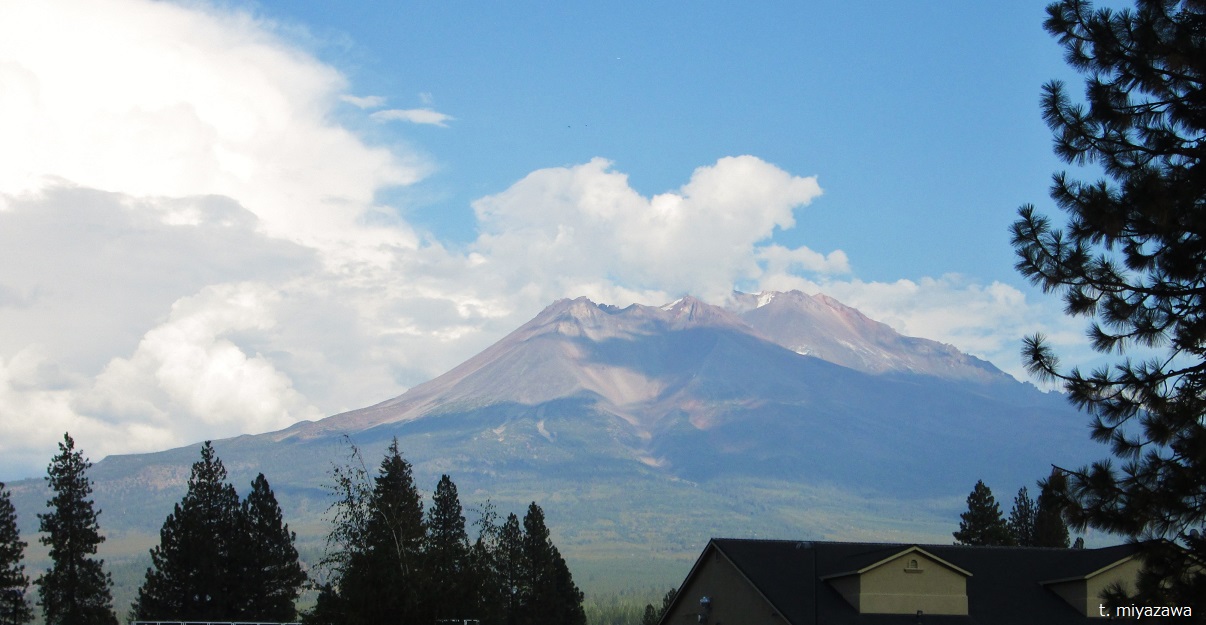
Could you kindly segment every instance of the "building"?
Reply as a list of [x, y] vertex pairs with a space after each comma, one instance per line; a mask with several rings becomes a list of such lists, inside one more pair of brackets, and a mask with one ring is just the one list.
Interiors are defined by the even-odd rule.
[[712, 539], [697, 560], [662, 620], [660, 625], [810, 625], [947, 623], [952, 624], [1056, 624], [1101, 623], [1104, 616], [1098, 597], [1107, 586], [1116, 583], [1133, 588], [1141, 565], [1135, 544], [1093, 549], [1062, 549], [724, 539]]

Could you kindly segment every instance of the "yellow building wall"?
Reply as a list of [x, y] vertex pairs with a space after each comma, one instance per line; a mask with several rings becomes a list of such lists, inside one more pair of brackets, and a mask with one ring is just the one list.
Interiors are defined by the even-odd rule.
[[777, 614], [772, 606], [750, 585], [732, 563], [717, 551], [713, 550], [700, 565], [692, 579], [679, 590], [680, 599], [663, 621], [664, 625], [694, 625], [698, 623], [701, 610], [699, 599], [705, 595], [710, 598], [712, 607], [707, 623], [711, 625], [785, 625], [786, 620]]
[[1138, 576], [1142, 568], [1142, 561], [1138, 558], [1133, 558], [1121, 564], [1089, 579], [1074, 580], [1050, 585], [1049, 588], [1082, 614], [1092, 618], [1104, 618], [1099, 607], [1104, 603], [1101, 598], [1106, 589], [1114, 584], [1120, 584], [1127, 593], [1133, 592], [1136, 588]]
[[1106, 589], [1114, 584], [1120, 584], [1127, 593], [1135, 591], [1138, 576], [1142, 568], [1142, 561], [1138, 558], [1134, 558], [1091, 578], [1074, 580], [1048, 585], [1049, 588], [1083, 615], [1093, 618], [1104, 618], [1099, 607], [1104, 603], [1101, 598]]
[[[861, 574], [858, 593], [860, 602], [855, 606], [862, 614], [914, 614], [919, 611], [925, 614], [946, 615], [968, 615], [968, 603], [965, 576], [917, 552], [909, 552]], [[910, 561], [916, 561], [917, 568], [910, 567]]]
[[1111, 584], [1120, 584], [1127, 593], [1133, 593], [1137, 588], [1137, 580], [1143, 565], [1141, 558], [1133, 558], [1086, 581], [1086, 602], [1085, 611], [1087, 615], [1100, 617], [1098, 606], [1102, 603], [1100, 597]]
[[1084, 580], [1076, 580], [1072, 581], [1049, 585], [1048, 588], [1083, 615], [1088, 616], [1096, 616], [1099, 614], [1097, 610], [1087, 611], [1088, 599], [1086, 584]]

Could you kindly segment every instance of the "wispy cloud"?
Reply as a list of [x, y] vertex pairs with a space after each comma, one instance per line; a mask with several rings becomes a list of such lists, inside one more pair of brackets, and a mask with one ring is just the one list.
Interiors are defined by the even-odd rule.
[[362, 109], [379, 108], [385, 104], [385, 98], [380, 96], [356, 96], [348, 94], [340, 95], [340, 100]]
[[374, 112], [369, 117], [379, 121], [403, 121], [417, 124], [432, 125], [443, 127], [447, 126], [446, 122], [455, 119], [449, 115], [427, 108], [420, 109], [391, 109]]

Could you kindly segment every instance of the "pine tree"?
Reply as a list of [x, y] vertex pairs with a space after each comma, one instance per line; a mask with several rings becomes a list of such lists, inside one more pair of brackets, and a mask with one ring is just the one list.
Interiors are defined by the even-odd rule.
[[295, 603], [307, 578], [300, 564], [294, 543], [295, 535], [283, 521], [283, 516], [271, 487], [261, 472], [253, 482], [251, 491], [241, 505], [235, 544], [232, 578], [238, 581], [233, 597], [231, 614], [234, 619], [259, 622], [293, 622], [297, 615]]
[[33, 619], [33, 614], [25, 595], [29, 584], [29, 578], [25, 575], [22, 563], [23, 551], [27, 544], [21, 540], [16, 520], [16, 512], [11, 500], [11, 493], [0, 482], [0, 625], [20, 625]]
[[[343, 493], [343, 499], [336, 503], [336, 524], [328, 538], [328, 547], [343, 550], [338, 554], [328, 554], [326, 561], [331, 563], [333, 578], [322, 586], [315, 609], [307, 617], [308, 622], [359, 625], [426, 622], [431, 620], [422, 594], [425, 527], [422, 502], [414, 483], [411, 466], [402, 456], [394, 438], [369, 491], [358, 481], [363, 474], [357, 467], [336, 470], [336, 490]], [[355, 449], [352, 457], [359, 458]]]
[[573, 582], [568, 566], [552, 541], [544, 519], [543, 510], [533, 501], [523, 519], [524, 533], [522, 540], [524, 572], [528, 594], [524, 599], [518, 620], [520, 624], [556, 623], [564, 625], [585, 625], [585, 614], [582, 606], [583, 594]]
[[524, 555], [524, 534], [518, 517], [511, 512], [500, 529], [497, 554], [498, 568], [498, 578], [504, 598], [504, 611], [497, 622], [511, 624], [520, 622], [519, 618], [532, 591]]
[[302, 617], [305, 623], [317, 625], [329, 625], [360, 622], [354, 617], [354, 608], [340, 590], [367, 558], [368, 549], [364, 540], [372, 491], [363, 457], [358, 447], [345, 434], [344, 439], [349, 448], [348, 461], [342, 465], [335, 465], [331, 472], [332, 483], [328, 487], [336, 499], [327, 510], [333, 516], [326, 542], [326, 551], [320, 563], [320, 571], [326, 578], [316, 582], [318, 592], [315, 606]]
[[642, 625], [657, 625], [665, 615], [677, 594], [677, 590], [672, 588], [663, 597], [660, 608], [655, 608], [653, 604], [647, 604], [645, 610], [642, 620]]
[[1060, 292], [1068, 314], [1088, 318], [1092, 347], [1102, 354], [1119, 354], [1123, 360], [1088, 373], [1063, 367], [1041, 334], [1028, 338], [1022, 353], [1031, 373], [1062, 384], [1073, 404], [1091, 414], [1094, 440], [1109, 444], [1117, 465], [1109, 459], [1067, 470], [1066, 518], [1076, 529], [1091, 527], [1125, 536], [1145, 544], [1145, 575], [1141, 576], [1139, 604], [1192, 606], [1194, 612], [1206, 612], [1206, 541], [1200, 532], [1206, 515], [1206, 311], [1206, 143], [1206, 4], [1199, 0], [1137, 0], [1134, 10], [1095, 10], [1084, 0], [1062, 0], [1048, 6], [1044, 28], [1062, 44], [1068, 64], [1085, 77], [1085, 103], [1073, 101], [1062, 82], [1047, 83], [1042, 100], [1043, 115], [1055, 138], [1055, 154], [1070, 165], [1098, 165], [1105, 176], [1096, 181], [1079, 181], [1059, 172], [1050, 195], [1068, 221], [1062, 229], [1027, 204], [1011, 229], [1020, 273], [1048, 292]]
[[98, 514], [89, 498], [92, 491], [91, 484], [85, 473], [92, 465], [74, 446], [74, 440], [66, 433], [63, 442], [59, 444], [59, 453], [51, 462], [46, 479], [54, 495], [47, 505], [52, 512], [39, 514], [41, 543], [49, 547], [51, 566], [34, 582], [38, 586], [39, 600], [47, 625], [117, 625], [117, 620], [112, 608], [111, 579], [103, 570], [103, 561], [93, 557], [104, 538], [99, 533]]
[[968, 511], [961, 514], [960, 529], [953, 534], [958, 544], [969, 545], [1010, 545], [1012, 541], [1009, 528], [991, 491], [982, 481], [978, 481], [967, 499]]
[[1050, 477], [1039, 483], [1041, 489], [1035, 514], [1034, 534], [1035, 546], [1053, 548], [1068, 548], [1070, 543], [1069, 528], [1063, 517], [1064, 504], [1062, 494], [1067, 488], [1065, 475], [1055, 471]]
[[1013, 544], [1025, 547], [1037, 546], [1036, 529], [1036, 523], [1037, 509], [1034, 503], [1030, 498], [1026, 487], [1022, 487], [1015, 498], [1013, 507], [1010, 513], [1008, 524]]
[[425, 594], [431, 613], [435, 619], [480, 619], [479, 607], [470, 571], [470, 550], [462, 508], [455, 485], [447, 474], [441, 477], [433, 496], [432, 507], [428, 510], [425, 555], [425, 569], [429, 587]]
[[208, 440], [201, 449], [201, 460], [193, 464], [187, 492], [164, 522], [159, 545], [151, 550], [152, 566], [147, 569], [144, 582], [132, 611], [139, 620], [169, 620], [224, 621], [234, 616], [232, 606], [235, 582], [232, 564], [234, 543], [239, 529], [238, 522], [239, 500], [233, 486], [226, 482], [227, 472]]
[[469, 579], [470, 587], [476, 590], [474, 603], [477, 608], [477, 618], [485, 625], [502, 625], [506, 623], [508, 592], [504, 592], [502, 579], [500, 549], [502, 528], [497, 524], [498, 516], [495, 506], [487, 500], [478, 510], [478, 519], [473, 523], [478, 529], [478, 535], [469, 552]]

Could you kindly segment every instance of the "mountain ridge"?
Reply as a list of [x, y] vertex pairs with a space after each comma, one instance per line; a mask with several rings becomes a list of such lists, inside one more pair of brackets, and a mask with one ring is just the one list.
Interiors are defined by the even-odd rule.
[[[962, 353], [952, 346], [927, 339], [907, 337], [824, 294], [814, 296], [793, 292], [734, 293], [726, 306], [711, 305], [689, 295], [661, 307], [635, 304], [622, 308], [596, 303], [585, 297], [558, 300], [511, 333], [450, 371], [383, 402], [316, 421], [299, 423], [280, 432], [278, 441], [292, 436], [315, 437], [338, 431], [357, 431], [385, 423], [397, 423], [447, 411], [448, 406], [481, 406], [505, 400], [527, 405], [590, 391], [619, 413], [629, 414], [623, 407], [650, 401], [665, 388], [646, 376], [632, 374], [632, 366], [620, 370], [581, 366], [586, 355], [572, 345], [580, 338], [596, 344], [694, 328], [712, 328], [747, 334], [796, 353], [871, 374], [906, 373], [990, 383], [1008, 383], [1017, 381], [987, 362]], [[496, 370], [489, 382], [478, 379], [482, 370], [505, 367], [516, 369], [500, 376]], [[540, 388], [525, 387], [519, 380], [520, 372], [540, 379]], [[525, 354], [522, 363], [508, 362], [522, 345], [537, 352]], [[545, 344], [553, 336], [570, 339], [569, 344]], [[556, 367], [542, 365], [540, 361], [561, 363]]]

